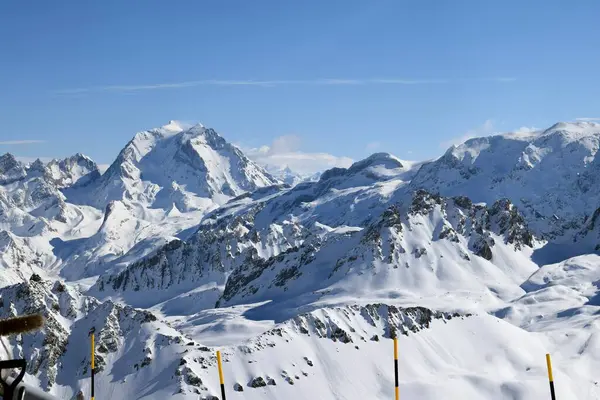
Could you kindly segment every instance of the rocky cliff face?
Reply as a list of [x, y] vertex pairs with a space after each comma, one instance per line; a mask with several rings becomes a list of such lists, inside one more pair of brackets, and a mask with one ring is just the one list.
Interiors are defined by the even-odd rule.
[[[64, 282], [45, 280], [35, 274], [29, 281], [6, 287], [0, 289], [0, 317], [4, 318], [8, 317], [32, 314], [40, 314], [44, 316], [45, 324], [41, 330], [33, 333], [19, 335], [10, 339], [14, 357], [27, 359], [27, 371], [31, 379], [36, 378], [43, 389], [55, 393], [76, 393], [89, 376], [90, 354], [90, 332], [94, 329], [96, 340], [96, 367], [99, 374], [107, 373], [106, 368], [110, 367], [115, 372], [115, 364], [119, 366], [119, 373], [126, 375], [134, 373], [152, 363], [156, 354], [173, 343], [184, 343], [183, 335], [162, 323], [150, 312], [116, 304], [110, 301], [102, 303], [93, 298], [84, 296]], [[161, 330], [166, 337], [156, 333]]]

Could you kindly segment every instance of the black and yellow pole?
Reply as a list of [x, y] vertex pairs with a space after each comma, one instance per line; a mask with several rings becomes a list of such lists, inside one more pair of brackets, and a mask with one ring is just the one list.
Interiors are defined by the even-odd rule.
[[554, 384], [554, 383], [551, 360], [550, 354], [546, 354], [546, 358], [548, 374], [549, 383], [550, 387], [551, 397], [552, 400], [556, 400]]
[[397, 338], [394, 337], [393, 341], [394, 343], [394, 361], [395, 383], [395, 400], [399, 400], [399, 383], [398, 352], [398, 343]]
[[95, 400], [94, 388], [95, 366], [95, 335], [96, 334], [92, 333], [91, 338], [91, 400]]
[[224, 379], [222, 367], [221, 352], [217, 350], [217, 359], [219, 376], [221, 391], [222, 400], [226, 400], [225, 388], [224, 383]]
[[90, 334], [91, 346], [91, 400], [95, 400], [94, 386], [96, 385], [94, 383], [95, 371], [95, 330], [96, 329], [92, 328], [89, 333]]

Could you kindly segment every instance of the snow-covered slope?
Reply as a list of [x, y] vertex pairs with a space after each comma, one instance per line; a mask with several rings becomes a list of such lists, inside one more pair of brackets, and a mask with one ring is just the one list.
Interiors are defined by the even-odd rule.
[[61, 256], [67, 265], [62, 269], [63, 276], [72, 279], [98, 275], [111, 268], [126, 264], [173, 239], [198, 223], [205, 213], [216, 208], [235, 196], [277, 183], [275, 179], [250, 160], [238, 149], [227, 142], [213, 130], [199, 125], [185, 129], [173, 121], [166, 126], [138, 133], [124, 148], [115, 161], [105, 173], [85, 186], [74, 186], [65, 191], [69, 199], [79, 204], [89, 204], [104, 211], [103, 221], [98, 231], [86, 240], [61, 244]]
[[[391, 336], [398, 336], [400, 353], [399, 364], [402, 397], [425, 399], [450, 398], [522, 399], [548, 396], [544, 356], [546, 352], [554, 353], [557, 394], [565, 399], [594, 399], [599, 393], [592, 371], [600, 366], [595, 342], [585, 341], [583, 334], [573, 340], [584, 347], [563, 349], [565, 345], [542, 333], [532, 333], [487, 314], [435, 311], [421, 307], [398, 307], [379, 303], [322, 308], [295, 316], [248, 340], [216, 348], [206, 347], [179, 330], [174, 329], [151, 313], [85, 297], [62, 284], [33, 281], [3, 289], [2, 295], [3, 316], [18, 313], [41, 312], [46, 316], [47, 327], [44, 331], [12, 341], [13, 348], [31, 361], [26, 380], [39, 385], [64, 398], [68, 398], [80, 390], [89, 396], [89, 329], [95, 328], [97, 347], [96, 395], [118, 400], [133, 398], [218, 398], [220, 391], [214, 350], [222, 350], [228, 398], [252, 399], [277, 398], [303, 399], [310, 398], [332, 399], [385, 398], [393, 396], [393, 357]], [[213, 332], [217, 340], [227, 341], [227, 334]]]
[[61, 193], [60, 189], [66, 186], [89, 180], [99, 175], [95, 163], [84, 156], [78, 155], [62, 161], [55, 160], [46, 165], [39, 160], [29, 164], [24, 164], [16, 160], [11, 154], [7, 153], [0, 158], [0, 229], [8, 230], [21, 236], [33, 236], [42, 234], [46, 230], [58, 230], [58, 223], [74, 225], [78, 217], [75, 207], [67, 203], [65, 196]]
[[[45, 327], [40, 331], [10, 339], [14, 356], [25, 358], [28, 362], [26, 381], [56, 394], [61, 398], [69, 398], [81, 388], [89, 395], [89, 331], [94, 328], [96, 339], [96, 366], [103, 397], [126, 399], [130, 393], [139, 393], [148, 387], [148, 382], [159, 380], [153, 389], [157, 396], [169, 397], [163, 391], [169, 382], [160, 380], [160, 374], [167, 365], [156, 366], [154, 360], [164, 356], [173, 360], [175, 356], [169, 346], [173, 343], [183, 343], [183, 335], [162, 323], [150, 312], [125, 307], [109, 302], [101, 303], [93, 298], [86, 297], [62, 282], [51, 282], [36, 278], [29, 281], [2, 289], [0, 313], [3, 317], [35, 313], [41, 313], [45, 318]], [[133, 374], [138, 378], [126, 385], [125, 379]], [[119, 385], [119, 390], [115, 390], [114, 384]]]
[[45, 331], [12, 339], [11, 347], [32, 361], [27, 379], [67, 399], [80, 389], [89, 394], [87, 332], [94, 326], [99, 337], [97, 394], [117, 399], [212, 398], [220, 395], [213, 346], [223, 350], [228, 398], [261, 399], [334, 399], [389, 398], [394, 394], [390, 337], [396, 328], [400, 334], [400, 380], [402, 398], [519, 399], [547, 397], [544, 353], [553, 353], [559, 399], [600, 399], [600, 386], [591, 372], [600, 369], [600, 190], [600, 125], [591, 123], [559, 123], [546, 130], [473, 139], [448, 150], [440, 159], [425, 163], [406, 162], [386, 153], [377, 153], [350, 166], [322, 172], [318, 179], [296, 182], [292, 171], [280, 171], [276, 180], [212, 130], [201, 126], [186, 127], [173, 123], [137, 134], [102, 176], [90, 159], [80, 155], [59, 162], [22, 164], [8, 154], [0, 158], [0, 291], [2, 316], [41, 311], [49, 321]]
[[595, 211], [600, 203], [600, 158], [598, 151], [600, 144], [600, 124], [589, 122], [558, 123], [543, 131], [501, 135], [471, 139], [465, 143], [451, 148], [439, 159], [423, 166], [410, 184], [416, 188], [423, 188], [447, 195], [466, 195], [476, 201], [491, 203], [500, 198], [509, 198], [523, 211], [535, 231], [550, 238], [565, 237], [580, 227], [587, 217]]
[[172, 120], [171, 123], [160, 128], [138, 133], [125, 147], [113, 163], [91, 189], [71, 194], [76, 201], [79, 196], [101, 209], [112, 201], [134, 201], [150, 207], [168, 210], [175, 208], [181, 212], [196, 210], [206, 211], [226, 202], [230, 198], [258, 188], [275, 184], [275, 180], [261, 168], [251, 161], [237, 148], [227, 142], [212, 129], [197, 125], [190, 128], [183, 128]]
[[68, 202], [61, 189], [71, 186], [84, 185], [99, 176], [96, 164], [88, 158], [80, 154], [63, 160], [53, 160], [46, 164], [38, 160], [30, 164], [25, 164], [18, 161], [9, 153], [0, 157], [0, 174], [2, 183], [0, 187], [0, 280], [2, 284], [15, 283], [35, 273], [43, 275], [58, 262], [52, 244], [53, 240], [59, 237], [68, 238], [89, 232], [88, 226], [93, 224], [98, 214], [89, 207], [75, 205]]
[[420, 190], [408, 203], [393, 203], [364, 227], [339, 226], [334, 228], [308, 218], [306, 223], [292, 216], [279, 222], [279, 214], [272, 214], [273, 222], [258, 224], [277, 197], [250, 203], [235, 213], [208, 220], [188, 242], [174, 241], [149, 257], [132, 264], [119, 274], [102, 276], [90, 292], [101, 297], [112, 294], [124, 297], [133, 304], [149, 306], [180, 293], [193, 289], [196, 297], [200, 295], [198, 286], [204, 288], [202, 301], [197, 300], [195, 310], [214, 306], [216, 299], [221, 306], [274, 300], [277, 317], [291, 313], [300, 305], [359, 296], [374, 300], [398, 297], [409, 298], [440, 295], [453, 290], [464, 292], [467, 298], [473, 295], [487, 302], [495, 302], [497, 297], [508, 299], [523, 293], [518, 285], [537, 269], [529, 259], [533, 238], [524, 221], [509, 201], [499, 201], [490, 208], [474, 204], [464, 197], [445, 199]]

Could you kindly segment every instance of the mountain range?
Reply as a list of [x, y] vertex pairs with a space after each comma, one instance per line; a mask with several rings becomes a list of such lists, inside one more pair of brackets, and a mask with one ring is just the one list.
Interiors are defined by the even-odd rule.
[[594, 374], [600, 366], [600, 124], [590, 122], [558, 123], [544, 130], [512, 133], [470, 139], [429, 162], [405, 161], [386, 153], [377, 153], [346, 168], [334, 168], [307, 178], [285, 168], [261, 167], [212, 129], [199, 125], [188, 127], [172, 121], [165, 126], [137, 133], [103, 174], [92, 160], [81, 154], [60, 161], [24, 163], [7, 153], [0, 158], [0, 317], [39, 312], [47, 318], [44, 330], [10, 339], [12, 354], [28, 359], [27, 380], [64, 399], [90, 390], [87, 332], [93, 327], [97, 333], [97, 396], [118, 399], [212, 399], [220, 397], [214, 350], [223, 351], [228, 398], [352, 399], [393, 397], [392, 337], [399, 336], [401, 394], [405, 399], [527, 399], [548, 396], [544, 354], [553, 356], [558, 399], [600, 399], [600, 384]]

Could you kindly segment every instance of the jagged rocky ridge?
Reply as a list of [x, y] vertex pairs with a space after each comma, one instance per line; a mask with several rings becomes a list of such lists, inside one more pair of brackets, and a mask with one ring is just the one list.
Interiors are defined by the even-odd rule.
[[73, 207], [69, 205], [61, 190], [67, 187], [84, 185], [100, 176], [97, 165], [93, 161], [81, 154], [62, 160], [53, 160], [46, 164], [38, 160], [30, 164], [26, 164], [17, 160], [11, 154], [7, 153], [0, 157], [0, 228], [22, 236], [35, 236], [57, 229], [52, 223], [57, 222], [65, 224], [74, 222], [78, 216]]
[[[57, 393], [76, 393], [89, 377], [89, 332], [94, 329], [96, 340], [96, 366], [98, 374], [104, 373], [106, 367], [112, 368], [114, 373], [115, 364], [121, 364], [121, 374], [130, 375], [150, 364], [156, 352], [173, 343], [182, 344], [185, 340], [183, 335], [157, 320], [151, 312], [117, 304], [111, 301], [101, 302], [93, 298], [82, 295], [64, 282], [44, 280], [36, 274], [28, 281], [0, 289], [0, 317], [4, 318], [18, 315], [41, 314], [45, 317], [45, 324], [42, 330], [34, 333], [19, 335], [10, 339], [14, 357], [25, 358], [28, 362], [27, 373], [39, 380], [39, 384], [43, 389]], [[163, 330], [164, 334], [155, 332]]]
[[[497, 240], [516, 251], [532, 247], [534, 239], [525, 222], [512, 203], [505, 199], [498, 201], [490, 207], [474, 204], [466, 197], [444, 198], [421, 190], [416, 192], [410, 202], [391, 204], [380, 216], [363, 228], [332, 229], [317, 223], [311, 227], [290, 220], [266, 225], [266, 229], [257, 229], [256, 217], [269, 203], [252, 204], [242, 212], [224, 217], [211, 224], [203, 225], [189, 241], [174, 241], [147, 258], [134, 263], [117, 275], [101, 277], [95, 287], [99, 292], [165, 290], [178, 287], [183, 291], [193, 285], [199, 285], [213, 282], [226, 285], [219, 300], [220, 305], [292, 296], [322, 290], [350, 277], [370, 271], [393, 275], [398, 268], [408, 269], [413, 265], [419, 275], [424, 264], [436, 261], [438, 251], [443, 259], [448, 251], [456, 253], [457, 263], [450, 256], [443, 263], [453, 264], [486, 263], [471, 258], [478, 257], [492, 264]], [[428, 237], [418, 246], [410, 240], [417, 230]], [[447, 242], [443, 249], [437, 250], [439, 241]], [[438, 267], [427, 266], [427, 270], [446, 267], [440, 263]]]

